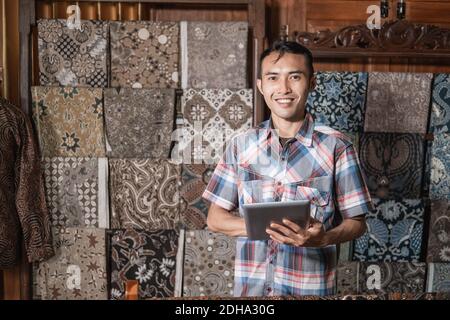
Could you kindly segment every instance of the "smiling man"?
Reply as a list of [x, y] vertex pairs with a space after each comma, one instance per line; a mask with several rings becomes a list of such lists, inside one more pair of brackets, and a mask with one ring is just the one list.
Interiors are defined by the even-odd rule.
[[[308, 94], [314, 89], [315, 81], [311, 51], [295, 42], [276, 42], [261, 55], [261, 77], [258, 81], [258, 87], [271, 111], [271, 117], [257, 128], [234, 137], [230, 142], [203, 195], [211, 204], [207, 222], [210, 230], [237, 237], [237, 249], [235, 265], [235, 296], [306, 295], [329, 295], [335, 293], [336, 245], [362, 236], [366, 229], [364, 216], [372, 207], [370, 196], [362, 176], [355, 149], [349, 139], [340, 132], [316, 123], [305, 107]], [[266, 230], [271, 239], [267, 241], [252, 241], [247, 238], [245, 223], [242, 217], [233, 216], [230, 212], [246, 203], [301, 200], [310, 200], [312, 210], [311, 225], [305, 229], [286, 219], [282, 224], [273, 224]]]

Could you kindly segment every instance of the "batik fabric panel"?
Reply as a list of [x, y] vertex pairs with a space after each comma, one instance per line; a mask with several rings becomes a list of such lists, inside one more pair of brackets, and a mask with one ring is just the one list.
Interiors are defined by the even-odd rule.
[[104, 87], [108, 86], [107, 65], [108, 35], [108, 22], [102, 21], [91, 21], [81, 20], [79, 27], [69, 28], [67, 21], [62, 19], [58, 20], [38, 20], [38, 41], [39, 75], [40, 85], [45, 86]]
[[431, 203], [431, 215], [428, 235], [427, 258], [427, 262], [437, 262], [450, 263], [450, 200], [433, 200]]
[[435, 134], [450, 133], [450, 74], [436, 74], [433, 82], [432, 99], [432, 109], [430, 123], [430, 127], [431, 131]]
[[429, 263], [428, 265], [427, 288], [427, 292], [450, 292], [450, 263]]
[[430, 197], [432, 199], [450, 199], [450, 134], [443, 133], [435, 135], [432, 145], [431, 168]]
[[105, 157], [105, 148], [103, 118], [103, 112], [102, 89], [94, 88], [56, 87], [32, 87], [33, 109], [33, 113], [35, 124], [37, 129], [41, 153], [45, 157]]

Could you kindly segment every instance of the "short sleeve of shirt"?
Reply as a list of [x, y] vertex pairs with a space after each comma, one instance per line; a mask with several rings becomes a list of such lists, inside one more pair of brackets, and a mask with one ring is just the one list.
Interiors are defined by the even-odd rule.
[[358, 157], [353, 145], [349, 145], [340, 154], [337, 159], [336, 165], [335, 182], [337, 208], [344, 218], [350, 218], [367, 213], [373, 208], [371, 198], [360, 167]]
[[228, 145], [221, 159], [217, 165], [213, 174], [202, 196], [207, 200], [229, 211], [238, 207], [238, 198], [237, 175], [237, 166], [235, 141], [233, 138]]

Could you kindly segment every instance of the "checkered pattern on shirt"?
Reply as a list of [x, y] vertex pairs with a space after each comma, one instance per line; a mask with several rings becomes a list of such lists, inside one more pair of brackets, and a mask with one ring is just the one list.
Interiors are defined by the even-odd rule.
[[[288, 201], [304, 199], [310, 200], [314, 209], [310, 212], [324, 224], [325, 229], [328, 230], [339, 224], [342, 220], [364, 214], [372, 208], [371, 199], [360, 169], [358, 157], [349, 139], [341, 133], [326, 126], [315, 126], [312, 116], [307, 114], [302, 126], [291, 144], [281, 147], [276, 131], [272, 129], [270, 120], [262, 123], [258, 128], [250, 130], [233, 138], [229, 143], [203, 195], [204, 198], [230, 211], [247, 203], [278, 201]], [[279, 245], [273, 241], [252, 241], [240, 236], [237, 240], [237, 250], [235, 264], [235, 296], [293, 295], [325, 295], [334, 294], [335, 288], [336, 245], [320, 248], [310, 248]]]

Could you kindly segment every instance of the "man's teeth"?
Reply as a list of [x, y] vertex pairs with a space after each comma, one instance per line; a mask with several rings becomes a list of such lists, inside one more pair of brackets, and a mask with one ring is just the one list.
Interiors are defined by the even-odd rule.
[[276, 101], [280, 103], [289, 103], [293, 101], [293, 99], [277, 99]]

